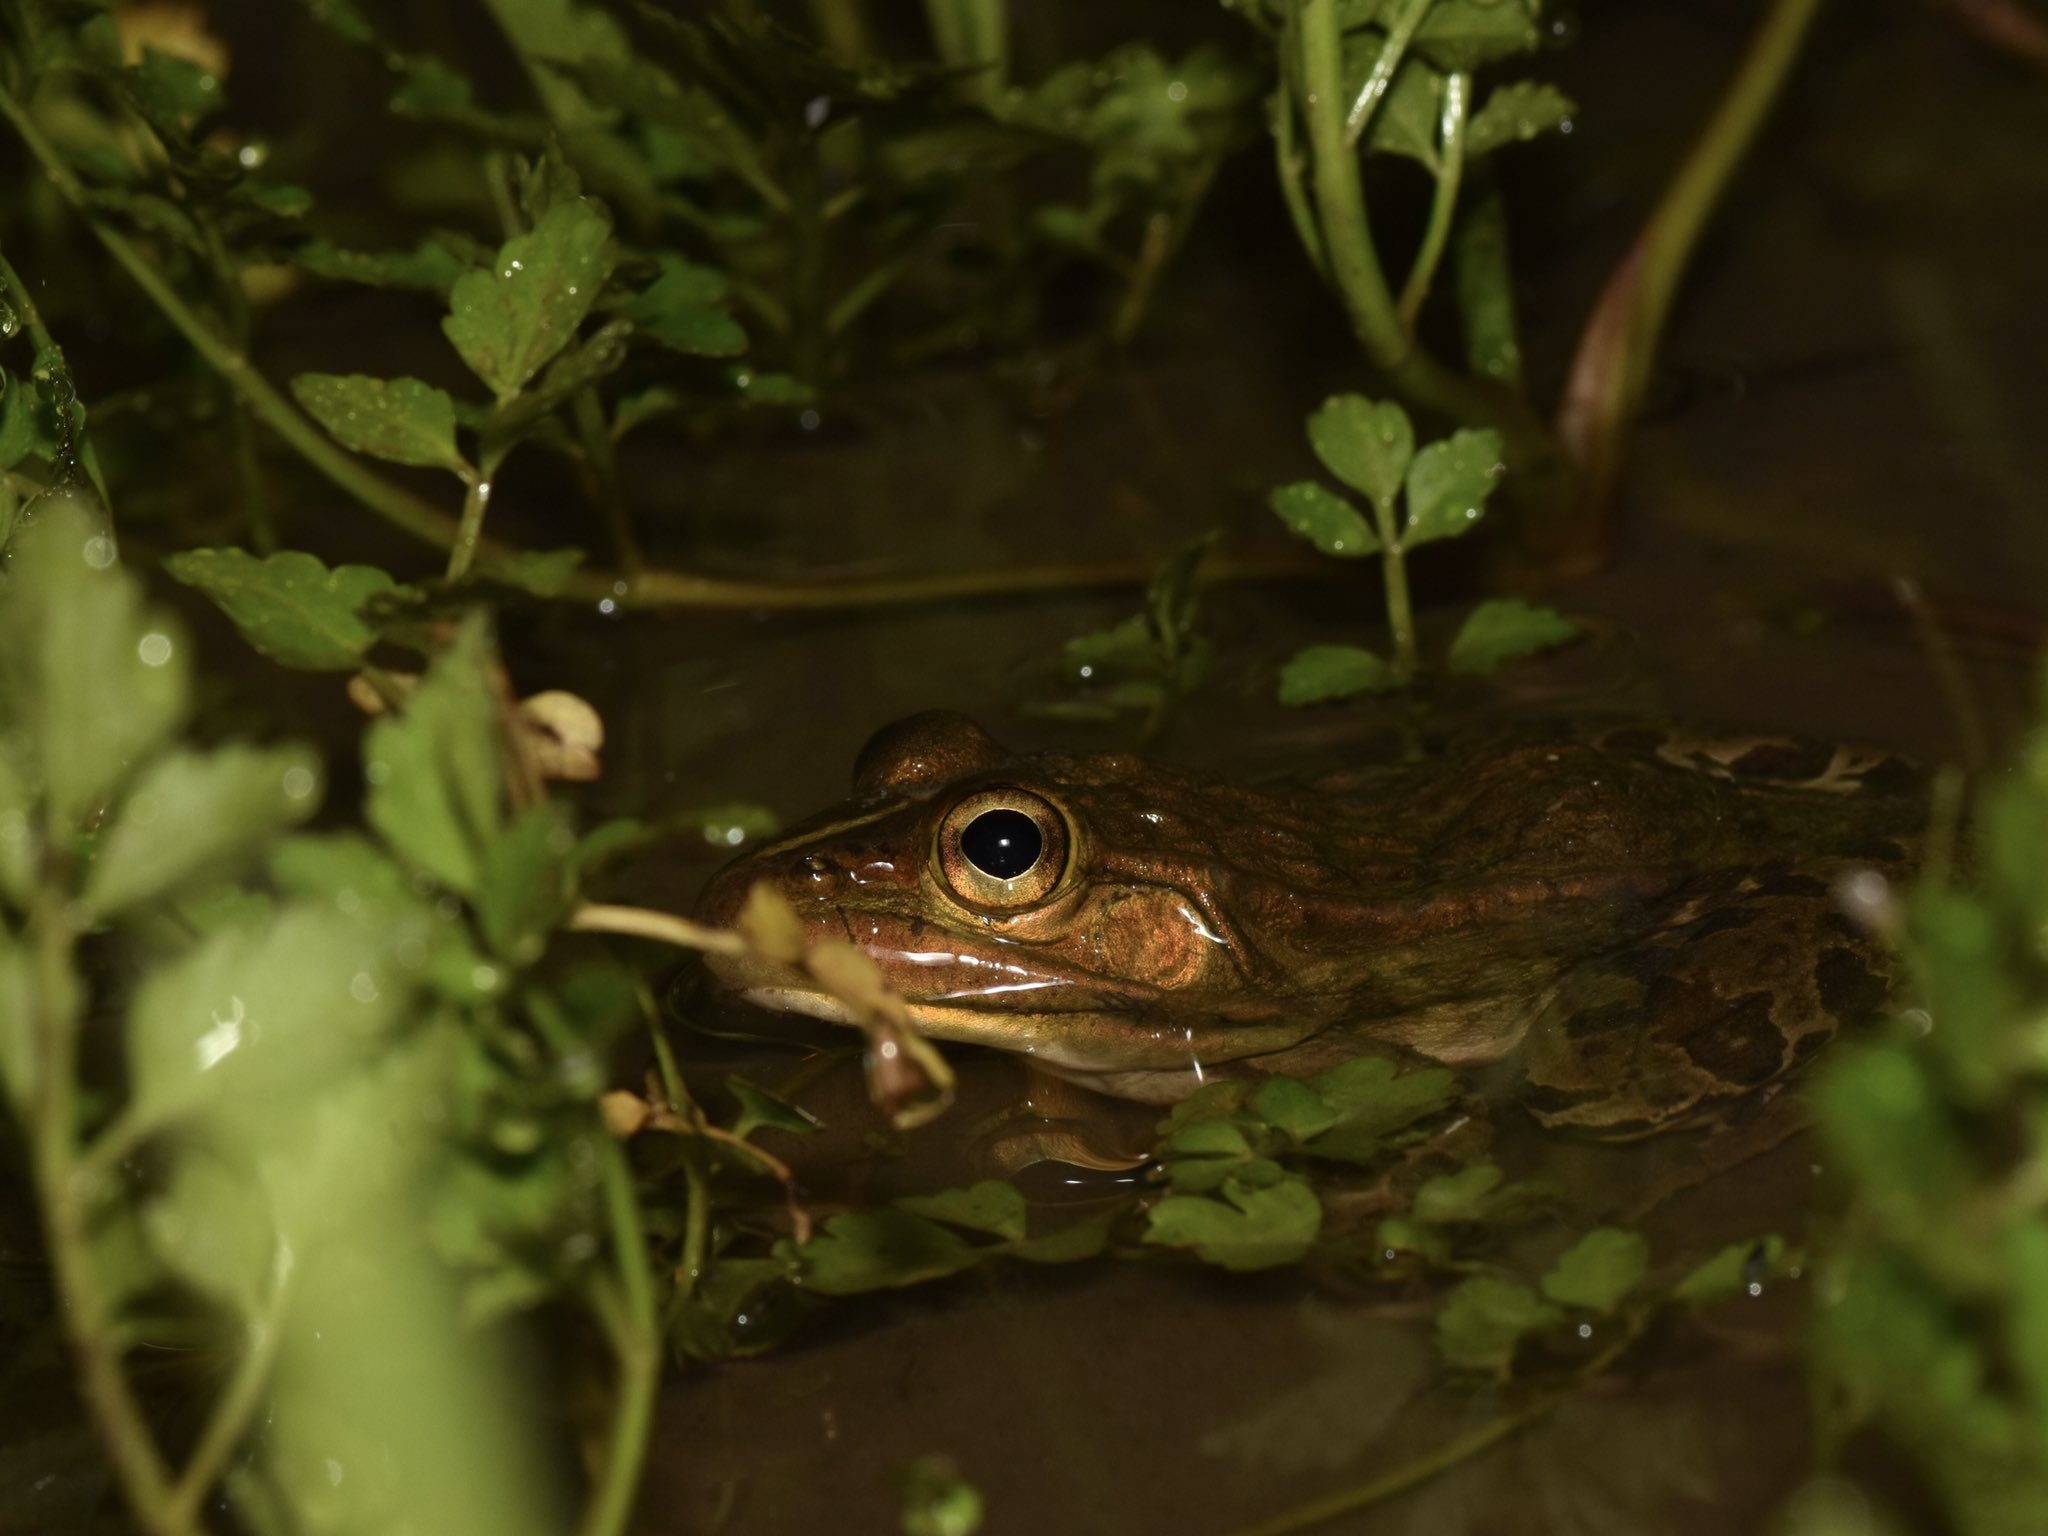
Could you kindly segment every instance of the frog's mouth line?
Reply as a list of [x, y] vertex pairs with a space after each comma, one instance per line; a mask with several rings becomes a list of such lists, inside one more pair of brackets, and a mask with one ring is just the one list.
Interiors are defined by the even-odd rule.
[[[991, 1047], [1066, 1071], [1094, 1074], [1161, 1070], [1198, 1073], [1203, 1066], [1284, 1050], [1318, 1031], [1318, 1023], [1205, 1019], [1199, 1022], [1148, 1023], [1134, 1014], [1101, 1008], [1005, 1010], [906, 999], [910, 1020], [922, 1034], [939, 1040]], [[739, 989], [737, 996], [756, 1006], [851, 1027], [859, 1022], [850, 1008], [830, 994], [794, 986], [756, 986]]]

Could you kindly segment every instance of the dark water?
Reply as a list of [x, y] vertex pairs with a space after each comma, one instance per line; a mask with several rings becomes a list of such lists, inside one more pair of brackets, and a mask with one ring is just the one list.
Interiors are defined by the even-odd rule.
[[[1994, 741], [2023, 716], [2048, 529], [2043, 240], [2048, 225], [2048, 84], [1973, 44], [1929, 5], [1841, 7], [1825, 21], [1777, 130], [1701, 255], [1625, 488], [1621, 559], [1552, 598], [1599, 621], [1598, 640], [1524, 672], [1509, 708], [1646, 712], [1715, 725], [1881, 741], [1936, 763], [1959, 755], [1971, 710]], [[1376, 1294], [1333, 1293], [1286, 1275], [1249, 1278], [1106, 1262], [1069, 1271], [990, 1270], [905, 1296], [865, 1299], [774, 1356], [675, 1378], [667, 1391], [642, 1514], [648, 1532], [893, 1530], [891, 1474], [918, 1454], [947, 1453], [988, 1498], [988, 1532], [1226, 1532], [1431, 1452], [1502, 1406], [1433, 1385], [1424, 1312]], [[1164, 550], [1211, 523], [1246, 541], [1267, 534], [1260, 492], [1307, 469], [1298, 422], [1323, 392], [1358, 385], [1328, 304], [1304, 285], [1259, 282], [1274, 214], [1252, 179], [1225, 185], [1207, 242], [1191, 251], [1145, 344], [1048, 415], [972, 377], [920, 379], [673, 483], [689, 527], [748, 565], [883, 571]], [[1023, 715], [1031, 664], [1063, 637], [1128, 612], [1128, 596], [1077, 594], [832, 617], [745, 615], [617, 627], [590, 690], [617, 726], [611, 791], [640, 812], [697, 799], [748, 798], [796, 815], [840, 796], [853, 752], [879, 722], [917, 708], [963, 707], [1013, 744], [1128, 740]], [[1794, 1282], [1643, 1354], [1544, 1421], [1420, 1490], [1332, 1529], [1394, 1533], [1760, 1531], [1809, 1471], [1808, 1415], [1795, 1344], [1802, 1288]], [[1574, 320], [1742, 42], [1742, 20], [1718, 7], [1587, 5], [1582, 45], [1562, 64], [1583, 107], [1576, 135], [1531, 167], [1526, 310], [1539, 380], [1561, 371]], [[1349, 638], [1374, 603], [1368, 579], [1236, 585], [1210, 600], [1221, 668], [1155, 749], [1178, 761], [1245, 769], [1362, 749], [1376, 729], [1363, 713], [1289, 714], [1270, 701], [1272, 669], [1305, 640]], [[1658, 1253], [1803, 1226], [1817, 1171], [1811, 1146], [1797, 1140], [1659, 1208], [1648, 1229]], [[1591, 1210], [1686, 1152], [1560, 1152]], [[1900, 577], [1917, 583], [1947, 626], [1968, 686], [1960, 707], [1893, 592]], [[713, 861], [708, 849], [640, 894], [681, 901]]]

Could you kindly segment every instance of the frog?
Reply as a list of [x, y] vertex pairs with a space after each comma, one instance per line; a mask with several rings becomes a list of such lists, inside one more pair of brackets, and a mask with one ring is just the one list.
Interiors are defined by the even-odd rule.
[[[1010, 751], [964, 715], [936, 710], [883, 727], [858, 754], [851, 797], [729, 863], [703, 890], [698, 919], [731, 925], [757, 883], [785, 897], [809, 939], [846, 939], [873, 959], [925, 1036], [1017, 1054], [1040, 1072], [1115, 1099], [1170, 1105], [1223, 1078], [1310, 1074], [1374, 1051], [1509, 1078], [1514, 1099], [1544, 1126], [1619, 1140], [1693, 1122], [1732, 1102], [1774, 1090], [1839, 1032], [1884, 1013], [1897, 983], [1888, 945], [1854, 914], [1915, 867], [1924, 803], [1918, 771], [1889, 751], [1768, 737], [1726, 738], [1628, 723], [1535, 725], [1442, 743], [1416, 756], [1262, 784], [1202, 775], [1122, 752]], [[795, 968], [749, 954], [708, 956], [714, 984], [760, 1008], [849, 1024], [847, 1006]]]

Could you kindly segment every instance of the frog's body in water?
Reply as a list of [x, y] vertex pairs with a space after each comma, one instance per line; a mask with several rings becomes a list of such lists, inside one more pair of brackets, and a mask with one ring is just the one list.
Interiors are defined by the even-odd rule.
[[[1841, 913], [1836, 889], [1859, 870], [1893, 877], [1910, 867], [1923, 807], [1898, 764], [1880, 755], [1762, 743], [1738, 750], [1642, 730], [1555, 736], [1350, 773], [1288, 791], [1258, 790], [1177, 773], [1125, 755], [1010, 754], [960, 715], [932, 713], [884, 729], [861, 755], [853, 799], [727, 867], [704, 894], [701, 916], [728, 922], [757, 880], [787, 896], [810, 936], [848, 938], [876, 960], [926, 1034], [1025, 1054], [1046, 1070], [1121, 1098], [1172, 1102], [1215, 1075], [1312, 1071], [1374, 1047], [1399, 1047], [1459, 1067], [1518, 1061], [1524, 1101], [1543, 1121], [1621, 1135], [1653, 1129], [1774, 1080], [1835, 1032], [1882, 1009], [1891, 987], [1887, 955]], [[719, 957], [713, 974], [759, 1004], [834, 1020], [842, 1006], [786, 967]]]

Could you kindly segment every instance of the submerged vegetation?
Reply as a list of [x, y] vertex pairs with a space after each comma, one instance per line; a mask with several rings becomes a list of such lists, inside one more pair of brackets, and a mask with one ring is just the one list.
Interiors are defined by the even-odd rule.
[[[1216, 38], [1022, 63], [1023, 9], [998, 0], [678, 6], [627, 0], [296, 0], [254, 23], [381, 94], [338, 134], [378, 164], [365, 193], [309, 130], [263, 138], [236, 117], [236, 63], [198, 5], [0, 0], [0, 114], [13, 154], [0, 277], [0, 1084], [41, 1241], [33, 1314], [64, 1333], [77, 1392], [134, 1524], [153, 1533], [628, 1530], [663, 1373], [772, 1351], [879, 1293], [977, 1272], [1109, 1261], [1299, 1275], [1418, 1315], [1435, 1352], [1409, 1389], [1483, 1405], [1447, 1444], [1261, 1527], [1298, 1530], [1415, 1487], [1627, 1372], [1655, 1342], [1704, 1338], [1717, 1308], [1813, 1273], [1819, 1436], [1828, 1455], [1889, 1435], [1964, 1533], [2005, 1531], [2048, 1495], [2048, 1239], [2039, 1214], [2048, 747], [2039, 736], [1921, 891], [1865, 901], [1909, 956], [1919, 989], [1895, 1030], [1828, 1071], [1818, 1103], [1844, 1188], [1840, 1222], [1812, 1239], [1757, 1232], [1697, 1251], [1600, 1212], [1488, 1140], [1485, 1095], [1446, 1069], [1367, 1055], [1305, 1079], [1213, 1082], [1150, 1127], [1130, 1178], [1054, 1203], [1003, 1177], [866, 1201], [816, 1198], [796, 1163], [821, 1126], [796, 1087], [690, 1071], [661, 991], [676, 951], [742, 952], [801, 969], [855, 1021], [877, 1157], [949, 1111], [954, 1073], [852, 943], [804, 944], [792, 913], [762, 891], [730, 931], [609, 898], [661, 827], [578, 816], [605, 722], [501, 632], [538, 613], [846, 607], [1143, 577], [1086, 565], [850, 576], [735, 575], [633, 465], [706, 465], [750, 442], [805, 439], [872, 391], [940, 366], [988, 374], [1037, 415], [1048, 394], [1085, 392], [1140, 350], [1227, 166], [1271, 155], [1275, 220], [1343, 318], [1373, 394], [1301, 400], [1320, 480], [1274, 489], [1271, 510], [1323, 554], [1379, 562], [1387, 645], [1309, 645], [1280, 674], [1286, 704], [1392, 694], [1418, 751], [1433, 673], [1475, 677], [1577, 635], [1575, 621], [1519, 596], [1477, 596], [1440, 653], [1420, 638], [1407, 557], [1500, 523], [1545, 558], [1596, 556], [1620, 456], [1680, 274], [1813, 21], [1813, 0], [1774, 0], [1728, 93], [1588, 321], [1556, 422], [1527, 393], [1504, 192], [1518, 143], [1571, 131], [1575, 106], [1525, 69], [1569, 29], [1541, 0], [1225, 0]], [[1155, 735], [1216, 670], [1203, 586], [1232, 560], [1215, 530], [1183, 529], [1129, 618], [1063, 643], [1058, 695], [1023, 708]], [[365, 717], [319, 745], [260, 741], [237, 700], [275, 689], [274, 667], [325, 676]], [[905, 1530], [971, 1533], [986, 1500], [942, 1453], [896, 1466]], [[259, 657], [198, 652], [203, 597]], [[765, 828], [760, 812], [724, 811], [727, 846]], [[29, 1498], [0, 1477], [0, 1527]]]

